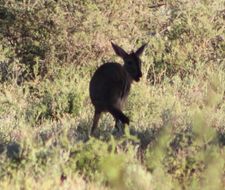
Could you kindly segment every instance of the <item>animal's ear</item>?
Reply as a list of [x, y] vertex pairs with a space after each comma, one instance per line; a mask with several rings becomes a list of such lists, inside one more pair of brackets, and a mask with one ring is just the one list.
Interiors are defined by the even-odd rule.
[[117, 55], [123, 58], [126, 58], [128, 55], [125, 50], [124, 50], [120, 47], [112, 42], [111, 43], [114, 50]]
[[143, 45], [137, 50], [136, 51], [135, 53], [138, 57], [141, 56], [141, 55], [143, 52], [147, 44], [147, 43]]

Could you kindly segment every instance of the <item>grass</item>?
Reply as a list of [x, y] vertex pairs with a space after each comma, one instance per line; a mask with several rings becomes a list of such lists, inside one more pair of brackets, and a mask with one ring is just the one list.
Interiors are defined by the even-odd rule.
[[[163, 7], [149, 8], [154, 4], [160, 3], [160, 1], [124, 1], [119, 4], [117, 0], [108, 2], [90, 1], [51, 1], [44, 3], [40, 0], [35, 3], [28, 1], [4, 1], [0, 5], [0, 63], [1, 67], [0, 102], [0, 189], [6, 189], [119, 189], [123, 190], [130, 189], [166, 189], [223, 189], [225, 181], [224, 165], [225, 103], [224, 94], [225, 90], [224, 33], [224, 1], [167, 1]], [[126, 134], [118, 138], [113, 128], [114, 121], [110, 114], [103, 114], [99, 126], [100, 137], [91, 139], [89, 133], [92, 122], [93, 111], [88, 92], [89, 81], [95, 69], [104, 61], [122, 61], [114, 55], [110, 43], [111, 39], [128, 50], [138, 47], [144, 42], [148, 42], [148, 47], [142, 57], [144, 75], [140, 83], [134, 83], [124, 112], [131, 118], [130, 126], [126, 126]]]

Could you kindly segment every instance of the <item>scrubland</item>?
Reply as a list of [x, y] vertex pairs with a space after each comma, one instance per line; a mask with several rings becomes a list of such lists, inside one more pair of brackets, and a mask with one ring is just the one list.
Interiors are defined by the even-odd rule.
[[[212, 1], [206, 0], [169, 0], [165, 1], [141, 0], [134, 1], [128, 0], [121, 1], [115, 0], [108, 1], [96, 0], [51, 0], [47, 1], [41, 0], [1, 0], [0, 5], [0, 189], [8, 190], [15, 189], [49, 189], [104, 190], [108, 189], [129, 190], [135, 189], [146, 190], [222, 190], [225, 185], [225, 37], [225, 2], [221, 0]], [[143, 77], [139, 83], [134, 83], [124, 111], [132, 121], [126, 128], [124, 136], [118, 137], [113, 127], [115, 122], [110, 114], [103, 114], [98, 129], [100, 135], [96, 138], [90, 137], [89, 133], [92, 123], [93, 111], [88, 92], [90, 78], [98, 66], [107, 61], [116, 61], [122, 64], [122, 60], [115, 55], [111, 47], [111, 40], [130, 52], [148, 41], [148, 46], [142, 56], [143, 64]]]

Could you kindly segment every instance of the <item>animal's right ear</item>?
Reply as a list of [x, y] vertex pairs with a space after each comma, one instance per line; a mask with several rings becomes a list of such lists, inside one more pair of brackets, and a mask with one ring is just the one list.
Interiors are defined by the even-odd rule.
[[143, 52], [147, 44], [147, 43], [143, 45], [134, 53], [139, 57], [139, 55], [140, 57]]
[[128, 55], [125, 50], [124, 50], [120, 47], [112, 42], [111, 43], [111, 44], [114, 50], [117, 55], [123, 58], [126, 58]]

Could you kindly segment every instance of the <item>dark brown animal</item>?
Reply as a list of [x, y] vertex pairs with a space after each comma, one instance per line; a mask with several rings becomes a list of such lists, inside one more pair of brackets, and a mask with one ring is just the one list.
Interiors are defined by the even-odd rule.
[[92, 103], [94, 106], [95, 110], [91, 132], [92, 136], [97, 126], [102, 112], [107, 112], [111, 113], [114, 118], [116, 123], [115, 126], [119, 131], [118, 122], [120, 121], [124, 124], [129, 124], [129, 118], [121, 111], [124, 103], [129, 93], [132, 82], [134, 81], [138, 82], [142, 76], [140, 55], [143, 53], [146, 44], [142, 45], [137, 51], [133, 52], [133, 51], [129, 54], [120, 47], [112, 43], [111, 43], [114, 50], [116, 54], [122, 58], [124, 62], [124, 66], [118, 63], [113, 62], [109, 62], [102, 65], [96, 70], [90, 82], [89, 90]]

